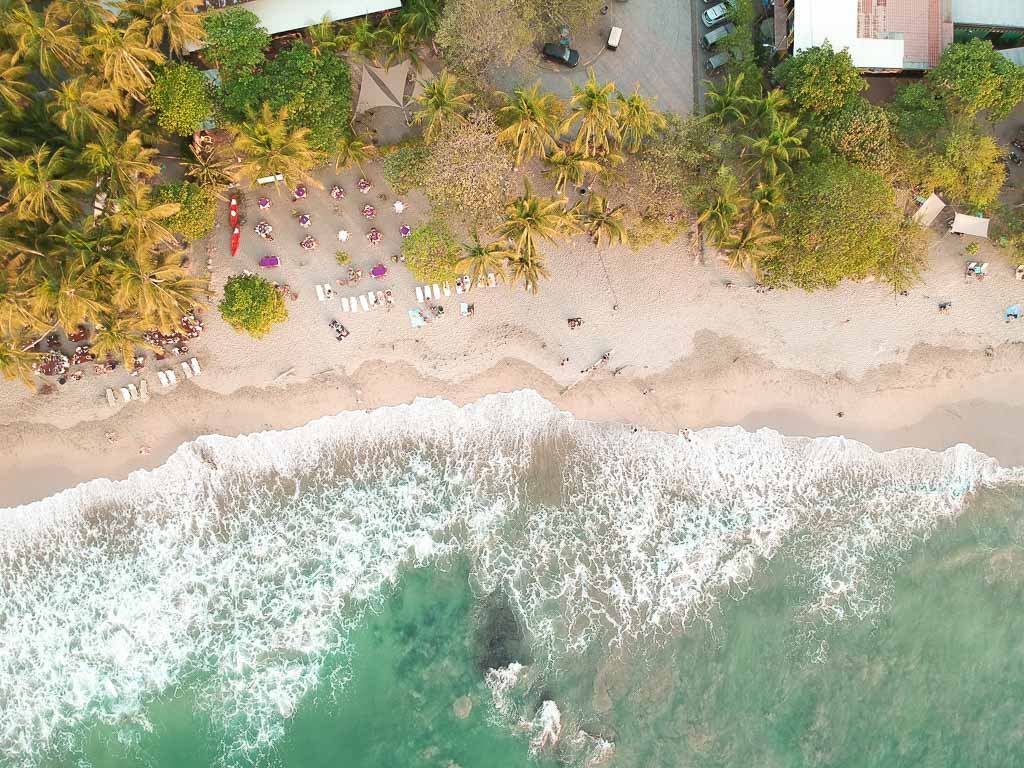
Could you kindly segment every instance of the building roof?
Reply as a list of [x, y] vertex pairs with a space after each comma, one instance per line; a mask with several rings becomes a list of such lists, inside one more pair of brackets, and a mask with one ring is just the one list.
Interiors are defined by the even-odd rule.
[[401, 0], [253, 0], [244, 4], [244, 8], [256, 14], [260, 19], [262, 24], [271, 35], [307, 27], [320, 22], [326, 18], [331, 21], [347, 19], [401, 7]]
[[1018, 66], [1024, 66], [1024, 47], [1018, 47], [1020, 48], [1005, 49], [999, 50], [998, 53], [1002, 55]]
[[952, 0], [953, 22], [959, 25], [991, 26], [997, 27], [1024, 28], [1024, 2], [1020, 0]]
[[927, 69], [936, 65], [943, 49], [954, 40], [950, 0], [802, 0], [795, 5], [794, 24], [794, 48], [796, 52], [829, 41], [835, 49], [848, 49], [855, 65], [864, 69], [880, 70]]

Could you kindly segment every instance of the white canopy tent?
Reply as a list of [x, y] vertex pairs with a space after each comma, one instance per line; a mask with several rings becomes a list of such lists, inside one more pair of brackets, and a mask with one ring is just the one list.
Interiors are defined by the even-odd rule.
[[965, 234], [984, 238], [988, 238], [989, 219], [985, 218], [956, 213], [950, 231], [959, 234]]
[[937, 195], [933, 193], [930, 196], [913, 215], [912, 220], [924, 228], [929, 227], [942, 210], [946, 207], [946, 203]]
[[[392, 77], [383, 79], [384, 71], [367, 66], [363, 67], [358, 100], [356, 108], [357, 113], [380, 107], [396, 107], [401, 108], [406, 74], [409, 67], [408, 61], [391, 69]], [[390, 80], [397, 80], [396, 74], [401, 77], [401, 84], [396, 95], [391, 89], [396, 84]]]

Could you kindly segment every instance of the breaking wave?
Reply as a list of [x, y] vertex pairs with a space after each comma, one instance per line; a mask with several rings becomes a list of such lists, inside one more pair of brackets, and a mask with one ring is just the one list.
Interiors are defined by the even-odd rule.
[[[812, 597], [805, 609], [828, 620], [869, 614], [885, 600], [875, 569], [961, 510], [966, 496], [981, 484], [1020, 482], [1023, 477], [962, 444], [940, 453], [912, 448], [880, 454], [846, 438], [790, 438], [769, 430], [714, 428], [677, 436], [577, 421], [529, 391], [488, 397], [463, 409], [441, 400], [319, 419], [300, 429], [231, 438], [207, 436], [182, 446], [163, 467], [116, 482], [96, 480], [38, 503], [0, 511], [0, 756], [17, 765], [38, 765], [48, 755], [74, 753], [83, 728], [98, 723], [145, 730], [145, 701], [191, 677], [205, 679], [207, 715], [224, 732], [225, 762], [253, 760], [278, 740], [297, 705], [320, 681], [327, 659], [345, 653], [347, 635], [404, 569], [439, 562], [454, 554], [467, 555], [480, 592], [503, 591], [536, 647], [553, 664], [560, 654], [672, 635], [727, 595], [741, 596], [760, 566], [784, 547], [796, 553]], [[592, 756], [612, 748], [603, 742], [586, 750]]]

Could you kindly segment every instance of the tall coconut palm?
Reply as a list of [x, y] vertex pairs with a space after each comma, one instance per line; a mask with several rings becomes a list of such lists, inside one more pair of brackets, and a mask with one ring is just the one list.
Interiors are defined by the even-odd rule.
[[529, 88], [516, 87], [510, 94], [505, 94], [506, 104], [498, 110], [499, 119], [505, 127], [498, 133], [498, 139], [511, 145], [515, 150], [515, 162], [518, 167], [525, 159], [544, 156], [558, 148], [557, 140], [565, 105], [553, 93], [542, 93], [539, 81]]
[[338, 140], [335, 146], [335, 165], [336, 171], [354, 164], [362, 172], [362, 163], [377, 155], [377, 148], [372, 142], [369, 136], [364, 134], [356, 134], [352, 131], [346, 131]]
[[536, 251], [532, 252], [512, 253], [507, 257], [507, 266], [509, 270], [509, 280], [512, 285], [522, 283], [525, 289], [535, 294], [539, 292], [540, 280], [550, 278], [550, 273], [546, 268], [542, 259]]
[[25, 60], [33, 63], [44, 77], [52, 81], [59, 80], [63, 71], [74, 72], [80, 68], [80, 44], [78, 35], [69, 23], [62, 23], [54, 8], [50, 7], [44, 15], [24, 7], [14, 12], [10, 23], [6, 31], [14, 42], [16, 61]]
[[101, 295], [102, 284], [98, 278], [95, 267], [86, 267], [74, 261], [45, 263], [34, 287], [32, 308], [35, 315], [54, 325], [67, 329], [73, 329], [80, 323], [92, 321], [111, 309]]
[[289, 113], [286, 107], [275, 113], [268, 103], [264, 103], [259, 113], [249, 112], [247, 119], [237, 126], [233, 145], [236, 152], [245, 157], [238, 169], [239, 175], [251, 181], [262, 177], [282, 175], [286, 184], [290, 186], [302, 182], [320, 186], [308, 173], [318, 160], [317, 154], [311, 147], [308, 140], [309, 128], [290, 128], [287, 123]]
[[26, 79], [30, 73], [30, 68], [16, 62], [14, 52], [0, 53], [0, 98], [11, 110], [18, 111], [28, 104], [35, 87]]
[[602, 169], [601, 163], [596, 160], [576, 151], [569, 151], [563, 148], [559, 148], [546, 158], [548, 166], [543, 173], [554, 180], [556, 194], [564, 194], [566, 186], [570, 183], [575, 186], [582, 185], [587, 174], [598, 174]]
[[44, 325], [32, 312], [32, 288], [31, 275], [27, 276], [22, 264], [13, 260], [0, 267], [0, 334], [12, 337], [25, 329], [37, 329]]
[[157, 50], [161, 49], [165, 46], [172, 56], [181, 56], [189, 43], [198, 44], [205, 38], [201, 17], [195, 10], [196, 6], [195, 0], [132, 0], [124, 6], [129, 13], [146, 21], [150, 25], [146, 40], [149, 46]]
[[432, 39], [437, 29], [440, 18], [441, 4], [435, 0], [409, 0], [408, 2], [404, 2], [399, 17], [403, 25], [407, 25], [418, 40], [425, 41]]
[[52, 150], [47, 145], [39, 145], [30, 155], [4, 160], [0, 165], [11, 184], [9, 197], [19, 220], [51, 223], [58, 220], [68, 221], [82, 214], [80, 202], [75, 196], [84, 193], [92, 187], [90, 181], [70, 175], [71, 169], [64, 147]]
[[604, 244], [613, 245], [627, 243], [627, 234], [624, 222], [624, 204], [613, 207], [609, 206], [606, 198], [595, 194], [590, 196], [586, 206], [580, 214], [584, 229], [591, 238], [594, 245], [600, 248]]
[[[383, 63], [386, 68], [405, 60], [409, 60], [414, 69], [418, 69], [421, 59], [418, 50], [420, 40], [408, 22], [404, 23], [399, 22], [383, 27], [382, 44], [385, 51], [383, 58]], [[400, 16], [393, 17], [400, 20]]]
[[91, 352], [101, 357], [109, 356], [120, 361], [129, 370], [133, 368], [135, 355], [138, 349], [157, 349], [154, 345], [146, 341], [143, 334], [148, 328], [148, 323], [137, 315], [120, 313], [109, 313], [98, 317], [92, 340]]
[[761, 219], [771, 228], [775, 228], [778, 218], [779, 212], [785, 202], [785, 184], [786, 178], [783, 173], [773, 178], [759, 181], [751, 192], [751, 216]]
[[375, 65], [379, 61], [386, 36], [386, 32], [375, 25], [367, 16], [363, 18], [346, 23], [342, 28], [340, 36], [342, 47], [351, 54]]
[[114, 24], [118, 17], [111, 9], [111, 4], [105, 0], [55, 0], [51, 4], [56, 18], [68, 23], [80, 34], [86, 34], [92, 29], [103, 24]]
[[526, 182], [524, 195], [510, 202], [506, 207], [504, 219], [495, 229], [495, 233], [509, 244], [507, 258], [514, 282], [522, 281], [527, 289], [535, 293], [538, 289], [539, 278], [547, 275], [537, 247], [540, 239], [552, 241], [560, 235], [570, 231], [574, 228], [573, 217], [565, 210], [565, 199], [536, 197]]
[[725, 239], [721, 244], [728, 257], [729, 263], [734, 269], [745, 269], [753, 273], [756, 277], [760, 277], [760, 263], [770, 252], [769, 246], [781, 239], [778, 235], [774, 234], [766, 221], [760, 218], [753, 218], [737, 233]]
[[720, 189], [708, 205], [701, 213], [696, 220], [696, 225], [706, 228], [710, 240], [717, 244], [723, 243], [731, 234], [742, 212], [746, 208], [747, 200], [741, 193], [735, 180], [731, 175], [724, 176], [720, 175], [723, 179]]
[[204, 281], [191, 277], [181, 263], [181, 253], [176, 251], [157, 253], [147, 247], [136, 251], [132, 257], [120, 260], [110, 267], [109, 280], [114, 289], [113, 300], [116, 307], [123, 311], [133, 311], [139, 314], [150, 327], [156, 327], [165, 333], [177, 328], [181, 316], [192, 308], [201, 305], [198, 299], [205, 287]]
[[457, 78], [445, 69], [429, 82], [421, 82], [423, 91], [417, 100], [421, 108], [413, 117], [413, 123], [425, 123], [424, 137], [429, 142], [442, 131], [452, 125], [462, 124], [466, 122], [465, 113], [469, 111], [473, 96], [470, 92], [461, 92], [460, 84]]
[[122, 109], [122, 103], [118, 94], [112, 90], [103, 88], [99, 82], [87, 77], [81, 76], [64, 82], [51, 92], [52, 99], [47, 106], [48, 111], [55, 124], [62, 129], [75, 144], [82, 144], [94, 136], [107, 132], [113, 132], [117, 126], [113, 118]]
[[119, 196], [132, 187], [139, 181], [153, 178], [160, 172], [159, 167], [152, 162], [159, 152], [154, 148], [145, 146], [141, 132], [136, 130], [124, 136], [104, 132], [94, 141], [87, 143], [80, 153], [80, 160], [93, 174], [107, 180], [106, 187], [108, 192], [115, 196]]
[[230, 161], [214, 148], [201, 145], [197, 142], [193, 142], [190, 146], [191, 156], [182, 160], [182, 165], [185, 170], [185, 176], [198, 185], [214, 190], [218, 197], [222, 196], [221, 189], [231, 183], [234, 167]]
[[755, 154], [751, 165], [753, 170], [762, 172], [765, 177], [770, 179], [782, 173], [791, 174], [791, 162], [809, 157], [809, 152], [802, 145], [808, 133], [807, 129], [799, 127], [798, 119], [794, 117], [786, 117], [775, 114], [772, 118], [770, 129], [763, 135], [758, 137], [744, 136], [740, 140]]
[[655, 98], [645, 99], [640, 93], [638, 84], [628, 97], [619, 92], [616, 97], [616, 115], [621, 133], [623, 149], [630, 154], [638, 151], [644, 139], [667, 126], [667, 121], [663, 115], [652, 107]]
[[485, 245], [481, 243], [475, 230], [472, 235], [472, 243], [463, 243], [464, 256], [457, 262], [457, 268], [466, 271], [474, 283], [486, 281], [489, 274], [496, 274], [503, 282], [506, 278], [503, 265], [509, 254], [500, 241]]
[[789, 104], [789, 99], [781, 89], [775, 88], [761, 98], [750, 99], [745, 112], [745, 124], [761, 129], [766, 129], [770, 127], [774, 118], [782, 112]]
[[571, 111], [562, 126], [562, 132], [569, 133], [578, 129], [574, 145], [576, 150], [587, 156], [592, 156], [609, 151], [620, 140], [620, 127], [613, 110], [613, 95], [616, 90], [614, 82], [598, 83], [593, 69], [590, 69], [587, 81], [582, 86], [574, 84], [572, 97], [569, 104]]
[[34, 375], [33, 365], [39, 359], [40, 354], [20, 349], [12, 341], [0, 339], [0, 374], [4, 379], [20, 381], [30, 387], [34, 386]]
[[175, 202], [167, 203], [155, 203], [152, 197], [152, 187], [143, 183], [136, 183], [125, 189], [117, 196], [106, 218], [112, 228], [122, 236], [129, 247], [137, 249], [173, 242], [176, 238], [164, 222], [180, 210], [180, 204]]
[[325, 14], [324, 18], [319, 22], [307, 28], [307, 33], [310, 47], [315, 55], [333, 55], [345, 50], [345, 41], [339, 26], [335, 22], [331, 21], [329, 16]]
[[141, 103], [144, 99], [145, 92], [154, 80], [150, 66], [162, 64], [165, 59], [161, 53], [149, 47], [147, 40], [148, 35], [147, 22], [137, 19], [124, 28], [104, 25], [96, 29], [88, 39], [83, 51], [86, 56], [97, 61], [104, 78], [111, 88], [128, 95]]
[[742, 87], [745, 74], [741, 73], [735, 77], [729, 75], [720, 85], [716, 86], [709, 81], [705, 81], [707, 88], [706, 95], [707, 103], [706, 116], [710, 119], [714, 120], [723, 125], [734, 121], [744, 125], [746, 118], [746, 112], [752, 104], [752, 99], [742, 93]]

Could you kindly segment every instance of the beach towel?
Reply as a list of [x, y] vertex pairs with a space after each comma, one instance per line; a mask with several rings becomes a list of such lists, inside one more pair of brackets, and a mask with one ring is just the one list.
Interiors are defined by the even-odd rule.
[[419, 328], [425, 325], [425, 321], [422, 315], [418, 309], [410, 309], [408, 312], [412, 328]]
[[325, 296], [323, 288], [320, 284], [316, 284], [315, 289], [317, 296], [318, 300], [321, 302], [325, 301]]

